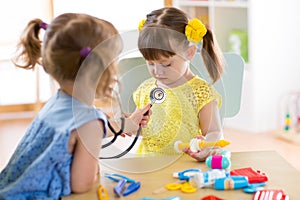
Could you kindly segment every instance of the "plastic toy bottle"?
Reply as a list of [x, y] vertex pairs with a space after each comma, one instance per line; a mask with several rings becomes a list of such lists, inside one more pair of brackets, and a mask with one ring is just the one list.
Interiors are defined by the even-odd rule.
[[234, 189], [238, 189], [243, 188], [248, 186], [248, 178], [245, 176], [228, 176], [228, 177], [216, 179], [214, 185], [216, 190], [223, 190]]
[[198, 172], [193, 175], [189, 180], [190, 183], [193, 187], [198, 188], [208, 187], [213, 186], [216, 179], [220, 178], [224, 178], [228, 176], [230, 174], [223, 169], [212, 169], [205, 172]]
[[226, 140], [220, 140], [213, 142], [206, 141], [194, 138], [190, 140], [190, 143], [184, 143], [181, 141], [176, 141], [174, 144], [174, 150], [175, 148], [176, 152], [181, 153], [184, 148], [191, 148], [189, 149], [193, 152], [197, 152], [205, 148], [214, 147], [218, 147], [222, 148], [230, 144], [230, 142]]

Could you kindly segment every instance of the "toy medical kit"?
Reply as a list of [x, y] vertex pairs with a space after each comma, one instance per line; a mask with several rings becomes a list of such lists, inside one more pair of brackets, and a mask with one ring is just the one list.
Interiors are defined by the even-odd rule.
[[131, 183], [136, 182], [136, 181], [125, 176], [120, 174], [115, 174], [117, 173], [111, 174], [107, 173], [106, 172], [105, 177], [109, 178], [109, 179], [114, 181], [117, 182], [120, 180], [124, 179], [128, 182]]
[[127, 196], [132, 193], [136, 191], [140, 188], [141, 183], [139, 182], [136, 182], [129, 184], [123, 193], [123, 196]]
[[230, 142], [225, 140], [219, 140], [214, 142], [210, 141], [201, 140], [199, 139], [194, 138], [190, 140], [190, 143], [184, 143], [181, 141], [176, 141], [174, 144], [174, 149], [179, 153], [183, 151], [183, 149], [188, 148], [193, 152], [197, 152], [202, 149], [212, 147], [221, 147], [221, 148], [226, 146], [230, 144]]
[[122, 193], [124, 195], [122, 196], [127, 196], [136, 191], [140, 188], [141, 183], [139, 182], [135, 182], [131, 183], [126, 187], [128, 188], [125, 188], [125, 184], [128, 182], [124, 179], [123, 179], [118, 182], [117, 186], [114, 187], [114, 192], [120, 197]]
[[212, 155], [207, 157], [205, 162], [208, 167], [212, 169], [226, 169], [230, 167], [231, 163], [230, 159], [227, 157], [223, 155]]
[[109, 197], [107, 189], [102, 185], [99, 185], [97, 191], [98, 195], [98, 199], [101, 200], [109, 200]]
[[201, 172], [201, 170], [197, 168], [190, 168], [183, 171], [174, 173], [173, 172], [173, 177], [178, 178], [180, 179], [178, 180], [183, 180], [188, 181], [190, 178], [191, 177], [195, 174], [199, 172]]
[[120, 179], [118, 183], [114, 188], [114, 192], [118, 197], [122, 196], [122, 193], [127, 182], [126, 179], [121, 179], [121, 181]]
[[210, 187], [214, 185], [215, 180], [219, 178], [224, 178], [228, 176], [228, 173], [223, 169], [212, 169], [205, 172], [200, 172], [196, 173], [191, 177], [190, 177], [189, 181], [192, 186], [196, 188]]
[[199, 139], [198, 139], [195, 138], [190, 141], [190, 148], [192, 152], [197, 152], [202, 149], [212, 147], [220, 147], [222, 148], [230, 144], [230, 142], [225, 140], [211, 141], [207, 141]]
[[[105, 148], [113, 144], [117, 139], [117, 137], [123, 134], [124, 127], [125, 123], [125, 114], [122, 108], [120, 97], [120, 94], [118, 84], [116, 84], [112, 91], [116, 93], [116, 98], [119, 105], [119, 107], [121, 111], [121, 127], [118, 133], [108, 121], [108, 126], [111, 131], [114, 135], [112, 140], [102, 145], [102, 148]], [[152, 89], [150, 93], [150, 95], [151, 107], [154, 103], [157, 104], [162, 103], [165, 99], [166, 98], [166, 94], [164, 90], [161, 88], [157, 87], [153, 89]], [[119, 158], [130, 152], [130, 151], [136, 143], [140, 135], [142, 129], [140, 125], [139, 128], [136, 133], [131, 145], [124, 151], [116, 155], [106, 157], [100, 156], [99, 159], [110, 159]], [[148, 111], [143, 115], [147, 115], [149, 111]]]
[[214, 187], [217, 190], [222, 190], [237, 189], [244, 188], [248, 186], [248, 181], [247, 177], [243, 176], [230, 176], [223, 178], [219, 178], [215, 180]]
[[164, 102], [165, 98], [166, 98], [166, 94], [164, 90], [161, 88], [157, 87], [153, 89], [152, 89], [150, 93], [150, 100], [152, 105], [155, 104], [159, 104], [163, 102]]
[[[123, 196], [127, 196], [132, 193], [136, 191], [140, 188], [141, 183], [127, 177], [119, 174], [105, 174], [105, 178], [106, 177], [113, 181], [118, 182], [116, 186], [114, 188], [114, 193], [117, 195], [115, 196], [121, 197], [123, 194]], [[126, 183], [130, 183], [129, 184], [126, 188]]]
[[212, 195], [207, 195], [209, 196], [206, 196], [200, 199], [203, 200], [224, 200], [216, 196]]
[[259, 170], [256, 170], [250, 167], [246, 167], [246, 168], [235, 169], [230, 171], [230, 175], [233, 176], [238, 176], [238, 175], [242, 176], [246, 176], [248, 177], [248, 181], [250, 184], [255, 183], [267, 182], [268, 180], [268, 176], [263, 172]]
[[285, 194], [283, 190], [276, 190], [268, 189], [266, 190], [259, 190], [254, 193], [253, 200], [289, 200], [289, 196]]
[[[152, 193], [155, 194], [160, 194], [164, 192], [168, 191], [166, 187], [164, 186], [159, 188], [158, 188], [153, 191]], [[180, 184], [186, 182], [186, 181], [179, 180], [174, 182], [172, 183], [175, 183]]]
[[242, 190], [245, 192], [248, 193], [254, 193], [259, 190], [263, 190], [265, 185], [267, 184], [264, 182], [260, 183], [258, 183], [250, 184]]
[[180, 200], [182, 199], [178, 196], [171, 196], [170, 197], [159, 199], [157, 198], [145, 197], [138, 200]]
[[184, 182], [182, 183], [171, 183], [166, 185], [165, 187], [169, 190], [180, 190], [185, 193], [192, 193], [196, 192], [197, 188], [194, 187], [189, 184], [189, 182]]
[[[158, 104], [162, 103], [165, 99], [166, 98], [166, 94], [164, 90], [162, 88], [156, 87], [157, 88], [153, 88], [150, 92], [149, 99], [150, 97], [151, 104], [150, 102], [151, 108], [153, 104]], [[144, 115], [148, 115], [148, 111], [149, 112], [148, 110]]]
[[227, 157], [229, 160], [231, 157], [231, 152], [227, 150], [223, 150], [219, 153], [217, 154], [220, 155]]

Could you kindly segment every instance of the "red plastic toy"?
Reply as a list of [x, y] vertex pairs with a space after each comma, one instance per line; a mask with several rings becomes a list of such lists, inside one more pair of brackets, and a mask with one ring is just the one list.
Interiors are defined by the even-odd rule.
[[285, 194], [283, 190], [274, 190], [269, 189], [265, 190], [262, 190], [256, 191], [253, 197], [253, 200], [289, 200], [289, 197]]
[[200, 199], [203, 200], [224, 200], [216, 196], [212, 195], [207, 195], [209, 196], [206, 196]]
[[230, 173], [231, 176], [246, 176], [248, 177], [248, 181], [250, 184], [255, 183], [267, 182], [268, 180], [268, 179], [267, 175], [263, 172], [259, 171], [261, 170], [256, 170], [250, 167], [246, 167], [248, 168], [243, 168], [231, 170]]

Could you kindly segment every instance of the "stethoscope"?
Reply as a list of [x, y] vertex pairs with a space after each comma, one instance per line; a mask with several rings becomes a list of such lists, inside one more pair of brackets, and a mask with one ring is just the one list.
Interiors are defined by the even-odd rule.
[[[105, 148], [113, 144], [117, 139], [123, 132], [125, 123], [125, 115], [123, 111], [120, 99], [119, 91], [116, 96], [121, 112], [121, 127], [119, 131], [116, 131], [108, 121], [108, 126], [114, 135], [112, 139], [113, 140], [111, 140], [105, 144], [102, 145], [102, 148]], [[150, 93], [149, 97], [151, 102], [151, 106], [154, 104], [158, 104], [163, 103], [166, 97], [166, 93], [163, 89], [159, 87], [154, 87], [150, 92]], [[135, 137], [132, 143], [126, 150], [119, 154], [113, 156], [105, 157], [101, 157], [100, 155], [99, 159], [110, 159], [119, 158], [123, 156], [129, 152], [133, 147], [136, 143], [140, 135], [142, 128], [140, 125], [135, 135]], [[147, 115], [148, 110], [144, 115]]]

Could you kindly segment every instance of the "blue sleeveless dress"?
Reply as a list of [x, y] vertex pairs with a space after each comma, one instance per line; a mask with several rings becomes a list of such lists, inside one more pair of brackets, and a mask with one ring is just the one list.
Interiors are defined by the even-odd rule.
[[[68, 153], [68, 143], [71, 132], [75, 129], [90, 121], [97, 119], [102, 120], [106, 128], [107, 119], [105, 114], [94, 107], [88, 106], [73, 98], [60, 90], [58, 91], [45, 105], [35, 118], [16, 149], [8, 164], [0, 174], [0, 200], [51, 200], [55, 200], [71, 193], [70, 180], [70, 170], [72, 159], [72, 154]], [[106, 130], [103, 131], [105, 136]]]

